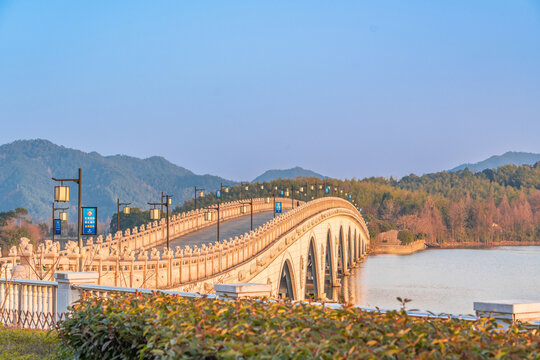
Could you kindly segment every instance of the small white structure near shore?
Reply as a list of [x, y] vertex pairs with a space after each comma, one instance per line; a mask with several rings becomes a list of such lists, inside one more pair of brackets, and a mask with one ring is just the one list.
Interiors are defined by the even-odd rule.
[[474, 302], [474, 309], [478, 317], [484, 317], [491, 316], [496, 319], [526, 322], [540, 321], [540, 301], [535, 300], [511, 299], [509, 300], [500, 300], [481, 302]]

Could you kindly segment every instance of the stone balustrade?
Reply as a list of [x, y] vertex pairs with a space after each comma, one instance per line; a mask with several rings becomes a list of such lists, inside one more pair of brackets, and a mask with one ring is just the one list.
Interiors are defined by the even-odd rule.
[[[55, 272], [77, 271], [79, 257], [82, 256], [83, 271], [98, 273], [98, 284], [103, 285], [143, 288], [170, 288], [176, 285], [196, 282], [225, 273], [259, 254], [283, 236], [290, 236], [290, 232], [315, 215], [324, 212], [345, 212], [358, 219], [367, 235], [368, 230], [357, 210], [349, 202], [339, 198], [324, 197], [303, 204], [244, 235], [208, 245], [172, 249], [159, 251], [153, 246], [163, 243], [165, 238], [164, 225], [152, 224], [116, 237], [112, 240], [87, 244], [80, 253], [79, 248], [72, 248], [66, 251], [59, 251], [56, 244], [48, 243], [38, 246], [37, 251], [33, 251], [32, 245], [23, 239], [19, 248], [1, 261], [15, 265], [14, 274], [22, 266], [23, 277], [50, 280]], [[175, 217], [171, 222], [172, 232], [171, 239], [204, 226], [204, 211], [195, 211]], [[240, 202], [223, 204], [222, 220], [245, 215], [240, 212]], [[266, 203], [264, 199], [258, 199], [254, 201], [254, 211], [268, 211], [273, 209], [273, 201]], [[275, 199], [284, 205], [291, 204], [291, 199]]]
[[[160, 222], [156, 221], [130, 229], [125, 230], [123, 234], [120, 230], [114, 235], [110, 234], [103, 239], [103, 236], [98, 236], [95, 240], [92, 236], [86, 240], [86, 244], [80, 251], [76, 242], [72, 241], [67, 244], [65, 251], [59, 251], [60, 255], [66, 255], [91, 252], [96, 247], [102, 249], [111, 248], [148, 249], [166, 243], [166, 220], [161, 218]], [[217, 224], [216, 208], [203, 208], [171, 216], [169, 228], [171, 239], [179, 237], [187, 234]], [[220, 207], [220, 221], [224, 222], [247, 214], [241, 211], [243, 203], [239, 201], [222, 203]], [[268, 211], [273, 211], [273, 198], [260, 198], [258, 199], [253, 199], [253, 212], [256, 213]], [[276, 198], [276, 201], [281, 201], [285, 209], [289, 209], [293, 206], [290, 198]], [[204, 216], [208, 212], [214, 212], [213, 220], [206, 220]], [[52, 243], [47, 243], [45, 247], [55, 246]]]
[[0, 323], [10, 326], [41, 329], [51, 327], [57, 321], [57, 283], [49, 281], [26, 280], [22, 279], [12, 280], [0, 278]]
[[[65, 267], [81, 256], [94, 258], [114, 256], [124, 256], [131, 251], [143, 249], [147, 250], [165, 243], [166, 239], [166, 219], [155, 221], [123, 232], [119, 231], [114, 236], [110, 234], [106, 236], [88, 237], [85, 241], [86, 245], [80, 250], [76, 241], [69, 241], [64, 250], [60, 250], [60, 243], [47, 240], [37, 246], [36, 252], [44, 259], [39, 263], [57, 263], [67, 270], [76, 272], [76, 269]], [[217, 225], [216, 208], [203, 208], [171, 216], [169, 228], [171, 240], [173, 239], [210, 226]], [[8, 256], [0, 258], [0, 271], [4, 271], [0, 276], [5, 275], [7, 271], [22, 262], [20, 255], [24, 253], [31, 253], [34, 249], [28, 240], [21, 239], [20, 245], [11, 247]], [[242, 211], [243, 201], [234, 201], [220, 204], [220, 221], [227, 221], [245, 215]], [[268, 198], [253, 199], [253, 213], [268, 211], [273, 211], [274, 199]], [[290, 198], [275, 197], [275, 201], [282, 202], [283, 209], [290, 209], [293, 204]], [[214, 212], [213, 220], [205, 220], [204, 215], [208, 212]], [[52, 278], [52, 274], [49, 274], [48, 278]], [[295, 205], [298, 200], [294, 200]]]

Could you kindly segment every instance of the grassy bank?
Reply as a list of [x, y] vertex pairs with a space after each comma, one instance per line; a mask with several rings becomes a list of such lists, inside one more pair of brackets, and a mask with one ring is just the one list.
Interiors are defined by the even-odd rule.
[[31, 360], [46, 359], [48, 360], [57, 359], [56, 351], [59, 345], [59, 341], [56, 332], [50, 332], [35, 330], [30, 330], [12, 329], [0, 328], [0, 360]]

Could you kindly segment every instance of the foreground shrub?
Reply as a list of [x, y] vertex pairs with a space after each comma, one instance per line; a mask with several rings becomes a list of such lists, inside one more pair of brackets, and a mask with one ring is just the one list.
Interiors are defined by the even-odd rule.
[[189, 298], [160, 294], [132, 294], [112, 299], [93, 298], [85, 296], [72, 313], [59, 327], [59, 338], [79, 359], [174, 359], [191, 358], [224, 359], [244, 358], [293, 359], [317, 358], [326, 359], [344, 358], [351, 359], [408, 359], [412, 358], [427, 359], [457, 358], [462, 359], [489, 358], [540, 359], [540, 335], [535, 331], [524, 331], [514, 326], [502, 331], [493, 320], [465, 321], [453, 319], [427, 319], [410, 317], [404, 311], [383, 313], [365, 312], [353, 307], [332, 309], [301, 303], [279, 302], [261, 302], [249, 300], [225, 301], [202, 298]]

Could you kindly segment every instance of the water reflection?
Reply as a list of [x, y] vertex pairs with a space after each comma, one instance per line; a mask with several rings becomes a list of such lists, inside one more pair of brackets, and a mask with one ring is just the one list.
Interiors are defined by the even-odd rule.
[[[357, 280], [360, 275], [361, 270], [360, 266], [351, 270], [349, 276], [342, 277], [340, 280], [342, 285], [340, 288], [335, 288], [335, 296], [339, 296], [339, 300], [344, 303], [351, 304], [355, 305], [363, 303], [362, 293], [362, 283]], [[337, 299], [337, 297], [334, 298]]]
[[[382, 255], [370, 256], [356, 268], [351, 271], [351, 275], [342, 278], [338, 294], [345, 302], [368, 307], [378, 307], [388, 309], [399, 309], [400, 305], [396, 297], [405, 297], [413, 300], [408, 307], [426, 311], [466, 314], [473, 313], [473, 301], [508, 299], [528, 299], [540, 301], [540, 284], [537, 278], [540, 273], [540, 247], [530, 246], [526, 247], [505, 247], [486, 249], [463, 249], [429, 250], [406, 256], [392, 255]], [[334, 290], [333, 300], [338, 298]]]

